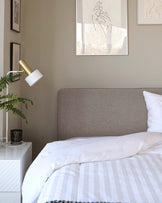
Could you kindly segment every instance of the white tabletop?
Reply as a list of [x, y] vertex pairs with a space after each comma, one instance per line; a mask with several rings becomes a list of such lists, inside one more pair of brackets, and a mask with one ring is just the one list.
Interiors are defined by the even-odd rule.
[[27, 150], [28, 150], [30, 146], [31, 148], [32, 143], [30, 142], [23, 142], [22, 144], [18, 145], [4, 144], [0, 144], [0, 160], [19, 160], [23, 155], [26, 151]]

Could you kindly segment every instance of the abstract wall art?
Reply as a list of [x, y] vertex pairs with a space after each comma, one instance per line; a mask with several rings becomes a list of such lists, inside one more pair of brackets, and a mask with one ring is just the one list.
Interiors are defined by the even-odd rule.
[[16, 32], [20, 32], [21, 20], [21, 0], [11, 0], [11, 30], [15, 31]]
[[162, 24], [162, 0], [138, 0], [138, 24]]
[[128, 44], [127, 21], [127, 0], [76, 0], [76, 54], [79, 55], [128, 55]]
[[10, 45], [10, 71], [15, 71], [19, 70], [19, 61], [21, 57], [21, 44], [13, 42], [11, 42]]

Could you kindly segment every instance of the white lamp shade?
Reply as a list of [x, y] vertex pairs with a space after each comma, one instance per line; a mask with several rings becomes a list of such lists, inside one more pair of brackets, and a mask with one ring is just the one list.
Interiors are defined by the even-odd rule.
[[44, 76], [40, 73], [40, 71], [36, 69], [35, 71], [34, 71], [25, 78], [26, 82], [30, 85], [28, 86], [32, 86]]

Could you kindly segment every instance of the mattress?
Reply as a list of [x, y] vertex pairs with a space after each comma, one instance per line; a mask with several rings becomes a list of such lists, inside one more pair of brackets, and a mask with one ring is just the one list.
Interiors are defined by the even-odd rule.
[[157, 203], [161, 202], [162, 196], [161, 190], [162, 186], [162, 133], [137, 133], [116, 138], [116, 137], [80, 139], [55, 142], [47, 145], [34, 162], [27, 173], [23, 185], [23, 203], [31, 203], [35, 202], [40, 203], [65, 202], [86, 202], [137, 203]]

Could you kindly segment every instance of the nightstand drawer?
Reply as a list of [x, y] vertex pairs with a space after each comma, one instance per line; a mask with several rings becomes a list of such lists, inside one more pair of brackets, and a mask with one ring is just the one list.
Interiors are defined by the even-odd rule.
[[10, 192], [12, 193], [6, 193], [8, 192], [2, 193], [0, 191], [0, 202], [3, 203], [21, 203], [21, 193], [20, 192], [18, 193], [14, 193]]
[[20, 145], [13, 145], [7, 144], [2, 147], [0, 147], [0, 203], [21, 203], [21, 192], [22, 182], [27, 169], [31, 163], [32, 161], [32, 143], [25, 142]]
[[19, 192], [21, 189], [20, 170], [20, 161], [18, 160], [0, 160], [0, 192]]

